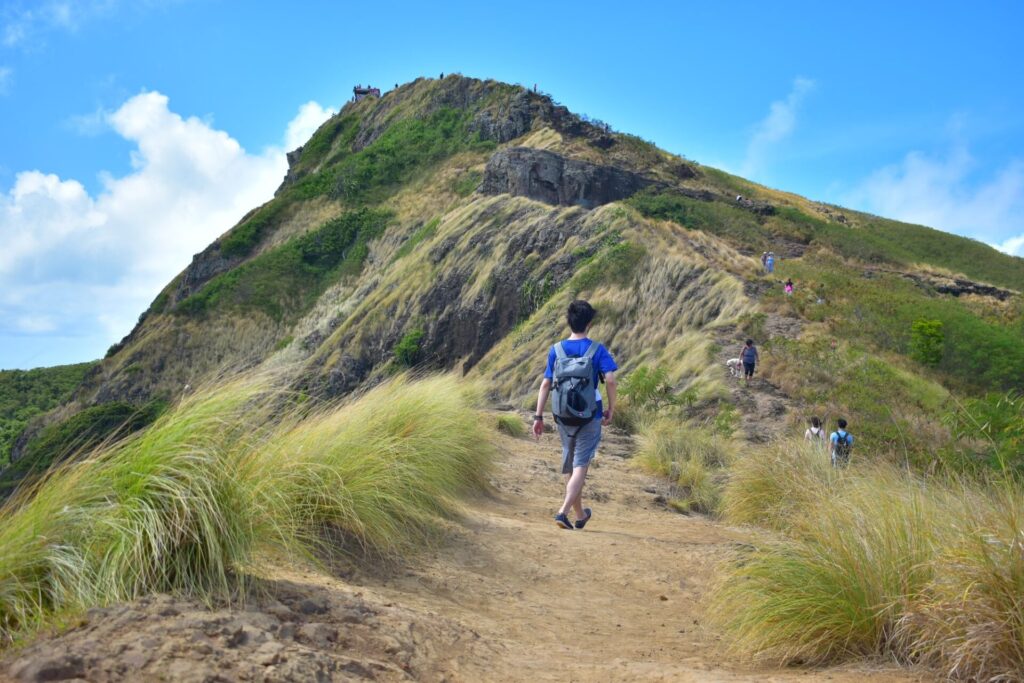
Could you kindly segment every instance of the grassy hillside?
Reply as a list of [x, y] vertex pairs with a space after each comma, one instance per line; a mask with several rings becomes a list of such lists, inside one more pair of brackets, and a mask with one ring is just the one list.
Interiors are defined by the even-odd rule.
[[79, 364], [29, 370], [10, 370], [0, 371], [0, 468], [7, 464], [14, 441], [31, 419], [54, 408], [68, 399], [73, 389], [80, 384], [85, 374], [95, 364], [91, 363]]

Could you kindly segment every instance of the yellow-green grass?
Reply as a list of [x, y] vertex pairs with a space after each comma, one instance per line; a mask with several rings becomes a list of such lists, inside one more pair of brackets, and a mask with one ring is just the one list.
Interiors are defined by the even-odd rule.
[[706, 429], [686, 422], [681, 417], [663, 416], [647, 424], [640, 434], [640, 448], [636, 459], [641, 467], [650, 472], [666, 478], [671, 482], [671, 504], [678, 509], [685, 511], [692, 510], [709, 513], [718, 511], [721, 493], [720, 473], [723, 467], [733, 460], [733, 445], [725, 438]]
[[743, 552], [728, 566], [714, 592], [709, 611], [728, 636], [735, 654], [778, 663], [822, 663], [877, 656], [929, 664], [948, 676], [976, 680], [1018, 680], [1024, 670], [1024, 560], [1021, 550], [1024, 496], [1016, 485], [1000, 484], [987, 488], [976, 482], [924, 479], [885, 464], [857, 465], [838, 473], [825, 472], [816, 454], [793, 446], [798, 455], [785, 456], [781, 448], [751, 453], [736, 465], [725, 493], [726, 520], [767, 524], [779, 530]]
[[163, 591], [205, 599], [230, 599], [244, 592], [247, 577], [277, 556], [308, 558], [338, 550], [361, 557], [397, 557], [432, 539], [443, 520], [458, 513], [458, 497], [486, 488], [491, 449], [470, 388], [450, 377], [432, 377], [417, 381], [402, 375], [348, 403], [313, 409], [276, 390], [268, 377], [235, 381], [188, 398], [139, 435], [105, 447], [82, 460], [60, 468], [0, 509], [0, 638], [30, 629], [53, 615]]
[[734, 523], [758, 525], [778, 530], [789, 529], [793, 517], [814, 505], [823, 497], [830, 495], [838, 475], [829, 463], [829, 456], [823, 446], [793, 440], [780, 442], [762, 448], [750, 449], [733, 463], [723, 492], [721, 510], [726, 519]]
[[499, 415], [496, 420], [496, 429], [501, 432], [513, 437], [520, 438], [527, 434], [527, 429], [522, 420], [516, 415]]

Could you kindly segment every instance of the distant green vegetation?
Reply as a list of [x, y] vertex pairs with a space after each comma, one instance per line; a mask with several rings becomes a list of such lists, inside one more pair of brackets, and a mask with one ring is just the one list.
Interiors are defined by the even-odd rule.
[[86, 372], [93, 367], [94, 362], [26, 370], [10, 370], [0, 371], [0, 469], [8, 462], [13, 442], [32, 418], [57, 406], [67, 399], [72, 391], [82, 380]]
[[1007, 255], [981, 242], [922, 226], [907, 224], [881, 218], [871, 218], [860, 227], [855, 228], [827, 222], [821, 236], [816, 239], [829, 245], [845, 255], [872, 261], [892, 262], [902, 264], [926, 263], [951, 270], [988, 283], [1024, 291], [1024, 259]]
[[285, 205], [283, 201], [273, 200], [254, 213], [250, 218], [230, 232], [220, 243], [221, 254], [226, 257], [248, 256], [267, 234], [269, 230], [279, 219]]
[[157, 591], [183, 594], [203, 600], [240, 598], [252, 575], [262, 575], [268, 557], [286, 557], [290, 562], [319, 555], [337, 562], [403, 558], [437, 538], [445, 519], [459, 514], [458, 497], [486, 490], [493, 446], [476, 410], [473, 389], [444, 376], [413, 383], [401, 376], [342, 407], [282, 406], [280, 391], [265, 381], [241, 380], [188, 398], [136, 437], [106, 447], [52, 473], [32, 490], [0, 508], [0, 643], [40, 625], [49, 616], [73, 613], [98, 605], [129, 601]]
[[111, 402], [86, 408], [66, 420], [49, 425], [44, 428], [29, 441], [21, 457], [5, 470], [0, 481], [0, 494], [20, 483], [24, 478], [42, 474], [53, 465], [73, 455], [89, 451], [106, 440], [127, 435], [153, 422], [167, 407], [164, 401], [153, 401], [141, 407], [125, 402]]
[[269, 250], [234, 269], [212, 279], [204, 287], [176, 307], [179, 314], [198, 315], [214, 309], [233, 308], [263, 311], [274, 320], [294, 319], [309, 309], [325, 288], [342, 276], [358, 274], [368, 253], [368, 243], [382, 233], [391, 216], [389, 211], [363, 209], [348, 212], [276, 248]]
[[[863, 270], [850, 267], [837, 260], [804, 260], [783, 261], [777, 270], [778, 278], [791, 277], [797, 284], [797, 291], [790, 301], [800, 314], [812, 320], [827, 320], [837, 336], [857, 340], [885, 350], [911, 356], [914, 324], [922, 320], [939, 321], [942, 329], [941, 350], [935, 346], [940, 340], [931, 336], [928, 363], [960, 386], [975, 391], [1024, 387], [1024, 322], [1020, 312], [1008, 307], [1004, 318], [985, 317], [957, 298], [938, 294], [908, 279], [895, 274], [873, 273], [865, 278]], [[818, 294], [824, 296], [825, 304], [816, 304]], [[769, 296], [781, 296], [777, 290]]]
[[350, 144], [341, 143], [340, 147], [318, 172], [302, 179], [289, 192], [290, 196], [306, 199], [327, 194], [351, 202], [380, 202], [422, 170], [456, 153], [463, 151], [488, 151], [495, 147], [494, 142], [481, 140], [477, 133], [470, 133], [468, 129], [471, 113], [450, 108], [443, 108], [422, 119], [407, 119], [391, 124], [371, 145], [352, 153]]
[[673, 192], [648, 189], [633, 196], [626, 201], [646, 217], [664, 220], [671, 220], [689, 229], [705, 231], [747, 246], [754, 249], [768, 249], [770, 236], [753, 213], [737, 206], [718, 201], [708, 201], [696, 199]]

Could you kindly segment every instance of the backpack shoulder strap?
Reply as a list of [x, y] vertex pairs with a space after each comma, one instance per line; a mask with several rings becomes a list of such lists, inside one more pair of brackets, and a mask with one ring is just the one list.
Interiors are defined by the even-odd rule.
[[555, 351], [557, 359], [564, 359], [568, 357], [563, 347], [561, 342], [553, 344], [553, 348]]
[[585, 358], [593, 358], [597, 351], [600, 344], [593, 340], [590, 346], [587, 350], [584, 355]]

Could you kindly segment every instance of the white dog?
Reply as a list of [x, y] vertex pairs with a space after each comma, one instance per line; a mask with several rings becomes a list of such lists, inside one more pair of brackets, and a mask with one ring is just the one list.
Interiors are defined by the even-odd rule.
[[730, 375], [732, 377], [740, 377], [742, 372], [742, 360], [739, 358], [733, 358], [726, 361], [726, 365], [729, 369]]

